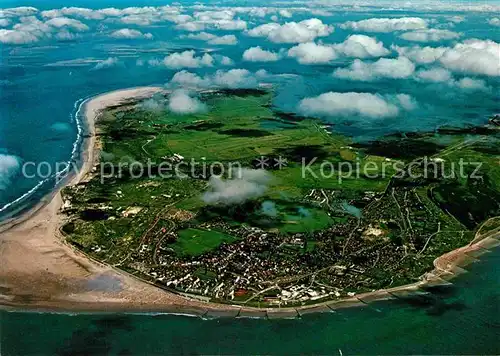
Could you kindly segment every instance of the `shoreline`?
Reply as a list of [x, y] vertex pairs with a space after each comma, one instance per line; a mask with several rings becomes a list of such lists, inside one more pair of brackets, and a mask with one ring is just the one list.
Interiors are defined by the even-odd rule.
[[146, 281], [91, 258], [65, 242], [59, 230], [66, 217], [59, 211], [63, 205], [61, 190], [68, 185], [75, 185], [85, 181], [94, 168], [99, 150], [95, 124], [101, 110], [131, 99], [146, 98], [156, 93], [166, 91], [161, 87], [137, 87], [112, 91], [82, 101], [84, 133], [80, 149], [80, 169], [34, 206], [20, 216], [0, 226], [0, 257], [2, 264], [0, 275], [0, 309], [15, 310], [65, 312], [116, 312], [178, 314], [203, 317], [248, 317], [291, 318], [314, 312], [330, 312], [336, 309], [367, 305], [372, 302], [404, 297], [423, 288], [448, 284], [450, 279], [465, 272], [464, 268], [490, 249], [500, 245], [500, 227], [482, 235], [479, 228], [474, 240], [469, 244], [434, 259], [434, 270], [423, 275], [420, 281], [412, 284], [360, 294], [352, 297], [296, 307], [253, 308], [242, 306], [199, 301], [165, 290]]

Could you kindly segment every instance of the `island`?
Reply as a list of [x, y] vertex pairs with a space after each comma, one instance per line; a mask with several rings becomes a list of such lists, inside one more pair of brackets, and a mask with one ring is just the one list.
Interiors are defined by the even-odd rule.
[[[84, 104], [88, 130], [83, 169], [45, 205], [1, 235], [6, 256], [19, 256], [21, 252], [40, 248], [35, 244], [13, 251], [20, 234], [33, 233], [51, 242], [78, 272], [60, 272], [66, 264], [48, 266], [54, 278], [46, 295], [37, 291], [23, 294], [8, 286], [3, 305], [31, 304], [51, 308], [74, 301], [76, 309], [111, 309], [176, 311], [197, 310], [200, 315], [296, 315], [302, 312], [328, 310], [337, 306], [363, 305], [373, 300], [394, 298], [433, 284], [443, 284], [488, 249], [499, 245], [500, 207], [499, 127], [493, 123], [482, 127], [442, 127], [433, 132], [404, 132], [371, 141], [357, 142], [320, 119], [284, 112], [273, 106], [273, 88], [208, 90], [196, 93], [206, 110], [189, 114], [175, 114], [164, 107], [172, 92], [158, 86], [116, 92], [91, 99]], [[17, 273], [27, 268], [19, 263], [7, 262], [6, 266]], [[22, 284], [40, 286], [34, 271]], [[35, 261], [47, 261], [49, 255], [35, 257]], [[40, 233], [40, 223], [51, 227]]]

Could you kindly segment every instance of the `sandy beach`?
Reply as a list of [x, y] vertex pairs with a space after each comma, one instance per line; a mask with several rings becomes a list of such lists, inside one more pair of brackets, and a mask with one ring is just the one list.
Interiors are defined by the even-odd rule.
[[[301, 308], [259, 309], [202, 302], [168, 292], [111, 267], [90, 259], [64, 242], [59, 230], [65, 218], [61, 211], [62, 202], [61, 193], [57, 191], [35, 210], [13, 222], [0, 235], [0, 306], [8, 308], [36, 309], [62, 311], [97, 311], [164, 312], [207, 316], [292, 317], [310, 312], [330, 311], [337, 308], [364, 305], [372, 301], [395, 298], [416, 290], [426, 285], [446, 283], [453, 276], [465, 272], [464, 268], [490, 249], [500, 245], [500, 232], [498, 228], [483, 234], [478, 233], [471, 244], [446, 254], [435, 260], [435, 270], [423, 276], [421, 281], [411, 285], [359, 295], [352, 298]], [[82, 168], [67, 184], [73, 185], [86, 180], [96, 163], [99, 148], [95, 137], [95, 123], [101, 111], [107, 107], [117, 105], [124, 101], [135, 98], [146, 98], [164, 90], [160, 87], [144, 87], [115, 91], [98, 96], [86, 102], [85, 113], [88, 134], [82, 148], [83, 157]]]

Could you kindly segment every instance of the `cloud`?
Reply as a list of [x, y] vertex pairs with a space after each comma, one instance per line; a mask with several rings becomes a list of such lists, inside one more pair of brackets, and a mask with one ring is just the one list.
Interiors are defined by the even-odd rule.
[[364, 35], [350, 35], [343, 43], [337, 44], [333, 46], [337, 51], [342, 53], [346, 56], [359, 58], [380, 57], [390, 54], [389, 50], [385, 48], [383, 43], [375, 38]]
[[92, 69], [93, 70], [99, 70], [114, 67], [120, 64], [122, 64], [121, 63], [118, 58], [114, 57], [110, 57], [97, 63]]
[[334, 27], [323, 23], [320, 19], [313, 18], [299, 22], [288, 22], [283, 25], [276, 23], [272, 23], [264, 24], [247, 31], [247, 34], [252, 37], [265, 37], [272, 42], [277, 43], [302, 43], [314, 41], [318, 37], [324, 37], [329, 35], [334, 31]]
[[213, 39], [216, 38], [217, 38], [217, 36], [213, 34], [205, 32], [198, 32], [200, 33], [185, 35], [187, 36], [181, 36], [181, 38], [186, 38], [194, 40], [208, 41]]
[[152, 96], [152, 97], [141, 102], [139, 105], [140, 108], [146, 111], [152, 112], [156, 112], [156, 113], [164, 111], [166, 107], [166, 101], [163, 95], [161, 94], [156, 94]]
[[196, 52], [193, 50], [178, 53], [174, 53], [164, 58], [162, 64], [171, 69], [189, 68], [212, 67], [214, 64], [214, 58], [209, 54], [205, 54], [199, 58], [195, 56]]
[[140, 38], [151, 39], [154, 37], [151, 33], [147, 33], [143, 34], [143, 33], [137, 30], [125, 28], [126, 29], [122, 29], [112, 32], [109, 36], [114, 38], [121, 39], [136, 39]]
[[208, 41], [209, 44], [218, 45], [235, 45], [239, 42], [238, 41], [235, 35], [223, 35], [225, 36], [217, 37], [216, 37]]
[[434, 62], [438, 60], [444, 53], [448, 49], [445, 47], [421, 47], [417, 46], [409, 47], [401, 47], [393, 45], [391, 48], [396, 51], [397, 51], [400, 56], [404, 56], [417, 63], [422, 64], [429, 64]]
[[427, 82], [448, 82], [453, 79], [451, 72], [446, 69], [437, 67], [439, 68], [433, 68], [425, 70], [422, 70], [416, 73], [416, 78], [419, 80]]
[[55, 30], [54, 27], [50, 26], [33, 16], [28, 16], [20, 18], [20, 23], [15, 24], [11, 30], [0, 29], [0, 42], [7, 44], [24, 44], [37, 42], [45, 38], [49, 38]]
[[452, 48], [446, 47], [421, 47], [417, 46], [409, 47], [404, 47], [392, 46], [400, 55], [404, 55], [418, 63], [425, 64], [436, 62], [440, 62], [443, 66], [452, 71], [473, 74], [491, 76], [500, 76], [500, 44], [490, 40], [471, 39], [457, 44]]
[[19, 172], [21, 165], [21, 161], [19, 157], [11, 155], [5, 154], [0, 154], [0, 192], [6, 190], [10, 186], [12, 178]]
[[418, 104], [418, 103], [414, 98], [409, 95], [405, 94], [397, 94], [395, 97], [399, 104], [403, 109], [407, 111], [411, 111], [417, 109], [419, 105]]
[[345, 93], [329, 92], [320, 95], [316, 97], [303, 99], [299, 104], [298, 110], [303, 114], [322, 117], [335, 116], [345, 117], [360, 116], [376, 119], [398, 116], [401, 108], [406, 109], [416, 105], [412, 98], [406, 95], [400, 96], [388, 96], [384, 97], [377, 94], [351, 92]]
[[54, 36], [58, 39], [70, 39], [78, 37], [69, 30], [80, 32], [89, 30], [88, 26], [77, 20], [61, 17], [57, 17], [44, 22], [33, 16], [20, 17], [19, 23], [15, 24], [11, 30], [0, 29], [0, 42], [7, 44], [25, 44], [32, 43], [47, 39], [53, 38]]
[[63, 133], [70, 132], [72, 128], [71, 128], [70, 124], [63, 122], [57, 122], [50, 125], [51, 130], [52, 130], [59, 133]]
[[33, 34], [29, 32], [10, 30], [0, 29], [0, 42], [6, 44], [26, 44], [35, 42], [39, 41], [40, 38]]
[[212, 205], [231, 205], [240, 204], [250, 200], [258, 198], [264, 195], [267, 190], [272, 178], [269, 172], [262, 170], [242, 169], [236, 171], [232, 171], [231, 174], [234, 178], [224, 180], [217, 176], [212, 176], [209, 181], [208, 191], [203, 194], [202, 198], [205, 203]]
[[109, 21], [114, 22], [120, 22], [127, 25], [150, 26], [158, 23], [171, 22], [177, 24], [187, 23], [193, 20], [191, 16], [185, 14], [181, 14], [180, 8], [173, 6], [169, 6], [153, 7], [150, 6], [146, 7], [130, 7], [122, 9], [111, 8], [98, 10], [98, 12], [107, 16]]
[[60, 32], [56, 33], [55, 38], [61, 41], [71, 41], [80, 38], [81, 36], [80, 34], [76, 34], [66, 30], [61, 30]]
[[224, 10], [210, 11], [202, 11], [196, 12], [192, 15], [199, 21], [206, 21], [206, 22], [218, 20], [231, 20], [235, 17], [235, 12], [231, 10], [225, 9]]
[[383, 43], [371, 37], [363, 35], [350, 35], [344, 42], [331, 45], [327, 45], [311, 43], [301, 44], [292, 48], [288, 52], [288, 56], [295, 58], [302, 64], [312, 64], [327, 63], [342, 56], [362, 58], [379, 57], [390, 54], [390, 51], [384, 47]]
[[253, 62], [274, 62], [279, 60], [280, 58], [279, 54], [270, 51], [264, 50], [259, 46], [257, 47], [253, 47], [246, 50], [243, 54], [243, 60]]
[[230, 58], [226, 56], [220, 56], [216, 55], [215, 57], [221, 65], [226, 66], [230, 66], [234, 65], [234, 61]]
[[489, 88], [484, 80], [476, 79], [466, 77], [461, 79], [456, 82], [456, 86], [459, 88], [466, 90], [475, 91], [473, 90], [482, 91], [487, 91], [490, 89]]
[[299, 63], [304, 64], [322, 64], [327, 63], [337, 58], [338, 56], [336, 52], [332, 46], [328, 46], [314, 43], [313, 41], [308, 43], [302, 43], [296, 46], [291, 48], [287, 53], [288, 57], [295, 58]]
[[212, 78], [213, 83], [217, 86], [221, 87], [238, 88], [250, 87], [254, 87], [258, 85], [257, 81], [250, 71], [244, 69], [235, 69], [227, 71], [218, 70]]
[[400, 37], [408, 41], [419, 42], [437, 42], [445, 40], [449, 40], [456, 39], [462, 36], [462, 34], [448, 30], [438, 29], [423, 29], [425, 30], [420, 30], [409, 32], [403, 33]]
[[281, 9], [283, 10], [279, 10], [279, 12], [278, 12], [280, 16], [287, 18], [292, 18], [293, 16], [292, 12], [286, 9]]
[[229, 31], [246, 30], [247, 28], [247, 22], [238, 18], [234, 19], [235, 11], [227, 10], [213, 11], [208, 11], [196, 12], [193, 14], [194, 20], [184, 21], [176, 26], [176, 29], [194, 32], [197, 31], [202, 31], [209, 28], [219, 30]]
[[175, 74], [171, 80], [170, 83], [171, 86], [177, 86], [193, 88], [206, 88], [211, 86], [212, 82], [210, 78], [206, 77], [202, 78], [196, 74], [183, 70]]
[[38, 13], [38, 9], [33, 7], [21, 6], [22, 7], [0, 9], [0, 17], [15, 17], [30, 16], [34, 15]]
[[451, 72], [444, 68], [436, 67], [425, 70], [421, 70], [416, 73], [415, 78], [416, 80], [431, 83], [443, 83], [453, 88], [457, 88], [462, 90], [471, 91], [488, 91], [491, 89], [484, 80], [465, 77], [455, 81]]
[[334, 71], [333, 75], [338, 78], [355, 81], [373, 81], [385, 78], [394, 79], [402, 79], [410, 77], [415, 72], [415, 66], [407, 57], [399, 57], [395, 59], [390, 59], [382, 58], [375, 62], [369, 63], [356, 59], [349, 68], [340, 68]]
[[456, 15], [456, 16], [447, 17], [448, 20], [455, 24], [461, 23], [465, 21], [465, 17], [464, 16], [460, 16]]
[[97, 63], [101, 62], [102, 61], [97, 59], [90, 57], [86, 58], [81, 58], [69, 60], [59, 61], [51, 63], [46, 64], [45, 66], [50, 67], [79, 67], [88, 66]]
[[206, 105], [201, 102], [196, 98], [190, 96], [189, 92], [181, 89], [176, 90], [170, 94], [168, 106], [169, 110], [177, 114], [192, 114], [196, 113], [205, 112], [207, 109]]
[[11, 21], [8, 19], [4, 18], [0, 18], [0, 27], [6, 27], [10, 25]]
[[355, 31], [370, 32], [376, 32], [387, 33], [397, 31], [403, 31], [425, 29], [428, 25], [427, 21], [421, 18], [415, 17], [403, 17], [399, 18], [374, 18], [358, 21], [349, 21], [339, 26], [344, 29], [350, 29]]
[[205, 75], [203, 78], [197, 75], [186, 71], [181, 71], [175, 74], [169, 84], [169, 85], [174, 87], [197, 88], [209, 88], [213, 87], [232, 88], [253, 88], [258, 86], [258, 79], [257, 81], [258, 74], [253, 74], [249, 71], [245, 69], [233, 69], [228, 71], [220, 70], [211, 75]]
[[472, 39], [465, 42], [456, 44], [453, 48], [447, 49], [439, 59], [442, 64], [447, 68], [454, 71], [459, 72], [491, 76], [500, 76], [500, 44], [490, 40], [484, 40]]
[[218, 21], [215, 21], [215, 22], [211, 24], [215, 29], [222, 30], [231, 31], [242, 30], [246, 30], [247, 28], [247, 22], [242, 20], [222, 20]]
[[81, 22], [77, 20], [64, 17], [56, 17], [58, 18], [53, 18], [45, 22], [45, 24], [58, 28], [67, 27], [77, 31], [88, 31], [89, 27]]
[[500, 27], [500, 18], [495, 18], [497, 17], [493, 18], [492, 18], [488, 20], [488, 24], [489, 24], [493, 26]]
[[202, 31], [206, 29], [206, 25], [204, 23], [196, 22], [185, 22], [187, 23], [182, 23], [178, 24], [175, 28], [178, 30], [182, 30], [192, 32]]
[[41, 13], [42, 17], [48, 18], [52, 18], [64, 16], [80, 17], [89, 20], [102, 20], [107, 16], [102, 12], [86, 8], [72, 7], [65, 7], [61, 9], [55, 9], [43, 11]]
[[363, 35], [350, 35], [344, 42], [332, 45], [316, 44], [312, 42], [308, 43], [300, 44], [290, 49], [288, 52], [288, 57], [296, 58], [299, 63], [304, 64], [322, 64], [327, 63], [342, 56], [362, 58], [379, 57], [390, 54], [390, 51], [384, 47], [383, 43], [371, 37]]
[[238, 41], [235, 35], [228, 35], [220, 36], [220, 37], [210, 33], [204, 32], [194, 34], [190, 34], [186, 36], [181, 36], [181, 38], [186, 38], [194, 40], [200, 40], [208, 42], [209, 44], [220, 45], [234, 45], [238, 43]]

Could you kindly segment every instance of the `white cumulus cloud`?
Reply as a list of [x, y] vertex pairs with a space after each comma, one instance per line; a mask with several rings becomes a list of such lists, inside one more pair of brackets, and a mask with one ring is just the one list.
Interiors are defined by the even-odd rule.
[[457, 81], [456, 84], [457, 87], [464, 90], [475, 91], [486, 91], [490, 90], [485, 81], [480, 79], [475, 79], [466, 77]]
[[439, 62], [446, 68], [455, 72], [459, 72], [471, 74], [491, 76], [500, 76], [500, 44], [491, 40], [470, 39], [463, 42], [455, 44], [454, 47], [421, 47], [417, 46], [409, 47], [403, 47], [393, 46], [394, 50], [418, 63], [427, 64], [435, 62]]
[[429, 64], [434, 62], [438, 60], [444, 53], [448, 49], [445, 47], [422, 47], [418, 46], [408, 47], [401, 47], [392, 45], [393, 50], [397, 51], [400, 56], [404, 56], [419, 64]]
[[319, 44], [312, 42], [307, 43], [302, 43], [296, 46], [291, 48], [287, 53], [288, 57], [295, 58], [299, 63], [304, 64], [322, 64], [327, 63], [337, 58], [338, 56], [335, 50], [330, 46]]
[[500, 27], [500, 18], [494, 17], [496, 18], [492, 18], [488, 20], [488, 22], [490, 25]]
[[298, 108], [301, 113], [312, 116], [318, 116], [322, 117], [335, 116], [345, 117], [360, 116], [376, 119], [397, 116], [400, 112], [400, 108], [405, 108], [402, 106], [409, 106], [414, 105], [414, 101], [408, 96], [402, 96], [384, 97], [377, 94], [350, 92], [346, 93], [328, 92], [315, 97], [303, 99], [299, 104]]
[[0, 27], [6, 27], [10, 25], [11, 21], [9, 19], [5, 18], [0, 18]]
[[439, 60], [445, 67], [453, 71], [467, 73], [484, 75], [489, 76], [500, 76], [500, 44], [490, 40], [481, 40], [473, 39], [457, 44], [452, 48], [445, 51]]
[[416, 78], [419, 80], [427, 82], [446, 82], [451, 81], [453, 77], [450, 71], [446, 69], [437, 67], [438, 68], [433, 68], [425, 70], [420, 70], [420, 71], [416, 73]]
[[341, 25], [342, 28], [365, 32], [376, 32], [387, 33], [397, 31], [405, 31], [423, 29], [427, 28], [428, 24], [426, 20], [416, 17], [403, 17], [399, 18], [374, 18], [357, 21], [349, 21]]
[[10, 30], [0, 29], [0, 42], [6, 44], [24, 44], [36, 42], [40, 40], [40, 38], [34, 34], [27, 32], [22, 31]]
[[209, 44], [218, 45], [235, 45], [239, 42], [238, 41], [235, 35], [226, 35], [218, 37], [212, 39], [208, 41]]
[[437, 42], [445, 40], [449, 40], [456, 39], [462, 36], [462, 34], [453, 31], [441, 29], [423, 29], [425, 30], [420, 30], [409, 32], [403, 33], [400, 37], [408, 41], [419, 42]]
[[264, 50], [259, 46], [255, 47], [253, 47], [246, 50], [243, 54], [243, 58], [245, 61], [256, 62], [274, 62], [279, 60], [280, 58], [279, 54], [270, 51]]
[[49, 20], [45, 22], [45, 24], [58, 28], [67, 27], [77, 31], [85, 31], [89, 30], [89, 27], [83, 23], [77, 20], [64, 17], [57, 17]]
[[94, 70], [99, 70], [114, 67], [121, 64], [121, 63], [118, 58], [114, 57], [110, 57], [106, 59], [100, 61], [91, 69]]
[[195, 88], [209, 88], [213, 87], [232, 88], [253, 88], [258, 86], [257, 73], [255, 74], [245, 69], [232, 69], [227, 71], [221, 70], [216, 71], [214, 74], [202, 76], [186, 71], [181, 71], [175, 74], [169, 84], [174, 87]]
[[373, 81], [386, 78], [395, 79], [403, 79], [412, 76], [415, 70], [415, 65], [407, 57], [399, 57], [395, 59], [382, 58], [375, 62], [365, 62], [358, 59], [354, 60], [350, 67], [346, 68], [340, 68], [334, 71], [333, 75], [338, 78], [355, 81]]
[[5, 154], [0, 154], [0, 192], [6, 190], [9, 186], [13, 177], [19, 172], [21, 165], [21, 161], [19, 157], [11, 155]]
[[401, 107], [405, 110], [410, 111], [415, 110], [419, 106], [417, 101], [414, 98], [407, 94], [397, 94], [395, 97]]
[[190, 96], [190, 93], [184, 90], [180, 89], [174, 91], [170, 94], [168, 106], [169, 110], [177, 114], [192, 114], [196, 113], [205, 112], [207, 109], [206, 105], [199, 101], [197, 98]]
[[196, 52], [193, 50], [178, 53], [174, 53], [167, 56], [163, 59], [162, 64], [171, 69], [189, 68], [212, 67], [214, 64], [214, 59], [211, 55], [207, 53], [200, 57], [196, 57]]
[[229, 205], [240, 204], [252, 199], [258, 198], [264, 195], [267, 190], [272, 178], [271, 174], [264, 170], [255, 170], [242, 168], [236, 171], [231, 171], [232, 179], [228, 179], [224, 180], [220, 177], [216, 176], [212, 176], [209, 181], [208, 187], [208, 191], [203, 194], [202, 198], [205, 203], [212, 205]]
[[151, 39], [154, 37], [151, 33], [147, 33], [143, 34], [143, 33], [137, 30], [125, 28], [126, 29], [122, 29], [112, 32], [109, 36], [114, 38], [121, 39], [136, 39], [140, 38]]
[[219, 45], [235, 45], [239, 42], [235, 35], [230, 35], [218, 36], [211, 33], [204, 32], [200, 32], [195, 34], [190, 34], [186, 36], [181, 36], [181, 38], [186, 38], [196, 40], [206, 41], [210, 44]]
[[383, 43], [375, 38], [364, 35], [351, 35], [342, 43], [334, 45], [334, 48], [338, 51], [342, 53], [346, 56], [360, 58], [378, 57], [382, 57], [391, 54], [389, 50], [385, 48]]
[[320, 19], [313, 18], [299, 22], [288, 22], [282, 25], [275, 23], [264, 24], [247, 31], [247, 35], [254, 37], [265, 37], [269, 40], [275, 43], [302, 43], [314, 41], [318, 37], [324, 37], [329, 35], [334, 31], [334, 27], [323, 23]]

